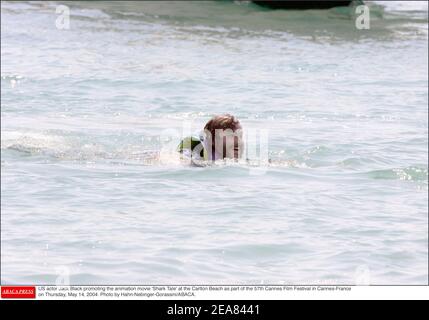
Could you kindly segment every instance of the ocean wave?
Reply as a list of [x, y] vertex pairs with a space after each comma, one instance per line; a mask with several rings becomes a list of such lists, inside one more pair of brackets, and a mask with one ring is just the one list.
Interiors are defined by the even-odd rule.
[[376, 170], [370, 171], [366, 173], [367, 176], [373, 179], [399, 180], [412, 181], [423, 182], [428, 183], [428, 168], [420, 166], [408, 166], [410, 167], [398, 168], [387, 169], [381, 170]]

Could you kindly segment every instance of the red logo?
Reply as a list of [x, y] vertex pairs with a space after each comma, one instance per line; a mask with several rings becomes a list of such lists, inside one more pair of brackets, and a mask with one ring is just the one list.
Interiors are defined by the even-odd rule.
[[34, 299], [36, 296], [36, 289], [33, 285], [33, 287], [27, 286], [2, 286], [1, 289], [1, 298], [27, 298]]

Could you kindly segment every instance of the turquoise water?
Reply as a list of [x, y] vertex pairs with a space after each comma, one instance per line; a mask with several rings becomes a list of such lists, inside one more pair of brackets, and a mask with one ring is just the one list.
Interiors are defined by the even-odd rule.
[[[66, 3], [71, 9], [70, 30], [56, 29], [56, 2], [1, 2], [1, 284], [157, 284], [178, 283], [191, 284], [428, 284], [428, 2], [371, 3], [371, 30], [356, 30], [353, 11], [346, 8], [317, 11], [271, 11], [246, 2], [234, 2], [90, 3], [86, 2]], [[185, 127], [196, 133], [212, 115], [227, 112], [237, 115], [246, 130], [267, 130], [270, 165], [257, 168], [248, 164], [219, 164], [202, 168], [186, 166], [169, 155], [167, 146], [176, 144]]]

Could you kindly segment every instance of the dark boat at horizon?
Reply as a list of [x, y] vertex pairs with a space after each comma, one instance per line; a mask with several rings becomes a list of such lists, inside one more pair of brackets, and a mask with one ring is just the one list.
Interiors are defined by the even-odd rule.
[[300, 0], [302, 1], [296, 0], [291, 1], [285, 0], [286, 1], [274, 0], [267, 0], [265, 1], [251, 1], [254, 3], [261, 6], [273, 9], [282, 9], [297, 10], [320, 9], [327, 9], [344, 6], [348, 6], [354, 1], [345, 1], [341, 0], [337, 1], [312, 1]]

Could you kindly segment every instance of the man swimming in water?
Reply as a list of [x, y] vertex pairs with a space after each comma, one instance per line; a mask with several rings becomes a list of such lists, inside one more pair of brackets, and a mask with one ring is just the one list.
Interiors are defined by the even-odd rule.
[[193, 163], [201, 161], [215, 161], [221, 159], [238, 159], [242, 157], [243, 151], [243, 136], [242, 127], [239, 121], [233, 116], [229, 114], [223, 114], [214, 117], [206, 123], [203, 134], [200, 138], [192, 137], [188, 137], [182, 140], [178, 147], [178, 151], [187, 158], [190, 158]]

